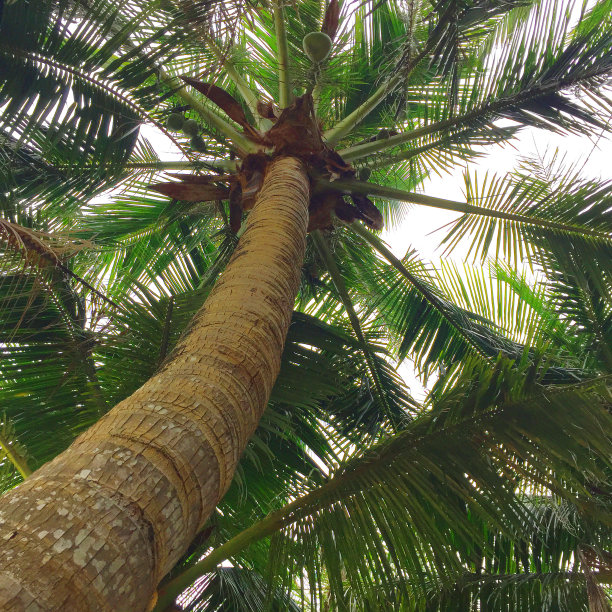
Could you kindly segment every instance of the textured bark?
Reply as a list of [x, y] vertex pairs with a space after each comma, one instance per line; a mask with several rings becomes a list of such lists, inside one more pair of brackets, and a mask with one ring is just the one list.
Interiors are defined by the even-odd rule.
[[309, 184], [301, 161], [284, 157], [272, 163], [242, 239], [227, 268], [166, 367], [79, 438], [65, 452], [41, 468], [23, 484], [0, 498], [0, 610], [61, 610], [65, 612], [108, 611], [134, 612], [145, 609], [159, 580], [177, 561], [229, 486], [238, 461], [265, 408], [280, 366], [280, 358], [294, 303], [304, 251], [308, 214]]

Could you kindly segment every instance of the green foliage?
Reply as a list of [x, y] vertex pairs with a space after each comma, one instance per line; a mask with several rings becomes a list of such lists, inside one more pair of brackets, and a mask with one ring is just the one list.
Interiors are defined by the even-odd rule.
[[[466, 174], [466, 202], [443, 242], [449, 250], [467, 242], [474, 263], [430, 265], [408, 248], [401, 260], [365, 228], [339, 224], [308, 241], [300, 289], [277, 380], [267, 410], [243, 456], [231, 488], [202, 533], [170, 574], [175, 579], [206, 555], [251, 529], [256, 535], [183, 596], [184, 609], [203, 610], [583, 610], [606, 603], [602, 586], [611, 570], [610, 375], [612, 371], [612, 263], [609, 182], [588, 180], [557, 155], [524, 163], [501, 177]], [[235, 166], [230, 120], [221, 119], [209, 99], [184, 91], [179, 75], [204, 79], [229, 91], [258, 129], [265, 129], [253, 99], [279, 100], [279, 46], [272, 11], [264, 2], [25, 0], [4, 3], [0, 17], [0, 396], [4, 435], [34, 469], [55, 456], [113, 405], [130, 394], [160, 368], [229, 261], [238, 239], [229, 229], [229, 203], [172, 201], [148, 188], [168, 171], [220, 173]], [[329, 54], [307, 57], [303, 39], [321, 36], [328, 2], [301, 0], [284, 7], [291, 95], [312, 91], [323, 129], [371, 190], [388, 224], [399, 221], [409, 208], [397, 198], [418, 189], [424, 178], [475, 158], [527, 128], [565, 133], [608, 134], [612, 64], [612, 2], [600, 0], [587, 9], [567, 0], [343, 1]], [[409, 359], [424, 382], [435, 381], [421, 405], [413, 398], [396, 368]], [[0, 451], [0, 493], [21, 481], [13, 461]], [[282, 514], [281, 526], [257, 532], [271, 512]], [[420, 195], [415, 204], [444, 205]], [[181, 159], [159, 158], [170, 147]]]
[[251, 528], [260, 537], [273, 534], [268, 571], [273, 584], [286, 589], [308, 576], [309, 604], [316, 609], [328, 600], [334, 609], [349, 609], [358, 602], [367, 609], [376, 609], [384, 602], [397, 602], [399, 609], [442, 609], [451, 602], [489, 601], [495, 610], [513, 609], [525, 601], [546, 607], [552, 598], [561, 610], [586, 609], [590, 566], [605, 563], [612, 514], [609, 499], [610, 415], [600, 409], [609, 404], [605, 378], [576, 386], [543, 390], [540, 377], [528, 370], [516, 372], [509, 361], [500, 358], [493, 370], [472, 359], [459, 377], [450, 377], [428, 410], [417, 416], [406, 429], [367, 449], [354, 448], [321, 484], [306, 477], [303, 495], [275, 514], [272, 528], [265, 519]]

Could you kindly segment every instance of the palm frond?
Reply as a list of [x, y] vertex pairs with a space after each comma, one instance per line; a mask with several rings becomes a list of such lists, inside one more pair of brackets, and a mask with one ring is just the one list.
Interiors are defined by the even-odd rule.
[[[367, 284], [370, 294], [374, 296], [373, 305], [380, 313], [397, 344], [397, 350], [400, 357], [410, 356], [426, 377], [438, 369], [446, 370], [470, 355], [477, 355], [486, 360], [493, 360], [500, 354], [519, 361], [537, 361], [536, 353], [529, 347], [514, 341], [491, 321], [480, 315], [456, 305], [436, 287], [435, 280], [411, 251], [403, 261], [395, 257], [378, 237], [354, 223], [352, 228], [378, 251], [389, 263], [370, 258], [366, 259], [361, 251], [355, 251], [353, 258]], [[548, 372], [549, 382], [573, 382], [585, 375], [580, 368], [565, 367], [561, 364], [551, 364]]]
[[544, 247], [553, 236], [563, 236], [566, 243], [576, 243], [576, 248], [588, 246], [602, 255], [602, 264], [605, 264], [612, 240], [612, 225], [608, 202], [612, 186], [606, 181], [582, 180], [575, 169], [561, 167], [555, 173], [554, 158], [548, 168], [549, 175], [545, 181], [528, 167], [501, 178], [485, 177], [480, 185], [466, 173], [465, 179], [467, 203], [495, 211], [517, 215], [515, 219], [496, 217], [485, 218], [474, 215], [465, 215], [455, 222], [445, 239], [450, 250], [457, 245], [460, 239], [470, 235], [474, 236], [468, 254], [485, 258], [492, 249], [497, 257], [502, 251], [508, 261], [533, 260], [535, 250]]
[[[29, 466], [27, 460], [28, 456], [27, 449], [15, 438], [14, 429], [11, 422], [4, 418], [1, 424], [0, 437], [0, 453], [4, 455], [1, 461], [3, 463], [7, 462], [11, 464], [15, 471], [24, 479], [31, 475], [32, 471]], [[3, 476], [6, 481], [6, 474], [11, 470], [2, 470], [6, 473]], [[7, 489], [0, 489], [3, 491]]]
[[[421, 81], [407, 92], [408, 125], [398, 134], [387, 139], [357, 145], [340, 152], [345, 158], [356, 159], [383, 151], [388, 152], [401, 145], [432, 134], [446, 135], [470, 126], [474, 128], [492, 125], [495, 120], [504, 117], [521, 125], [562, 132], [588, 132], [607, 128], [606, 118], [609, 113], [609, 103], [605, 91], [605, 82], [612, 68], [609, 51], [612, 44], [611, 22], [607, 17], [599, 21], [593, 18], [583, 19], [575, 29], [571, 20], [571, 6], [556, 0], [534, 4], [530, 16], [514, 24], [510, 45], [504, 45], [507, 35], [507, 25], [501, 22], [496, 35], [488, 39], [484, 47], [475, 51], [472, 62], [467, 62], [449, 104], [448, 83], [434, 79], [426, 89]], [[598, 3], [596, 15], [609, 14], [610, 7], [608, 0]], [[583, 97], [578, 101], [571, 95], [579, 90]]]
[[[593, 488], [606, 485], [610, 454], [608, 401], [604, 380], [533, 395], [531, 379], [510, 374], [509, 364], [501, 360], [495, 373], [476, 367], [436, 400], [431, 413], [425, 413], [404, 432], [363, 453], [358, 451], [327, 483], [278, 511], [225, 544], [162, 589], [164, 598], [250, 543], [275, 533], [270, 571], [283, 577], [280, 583], [286, 587], [291, 577], [307, 575], [314, 605], [321, 600], [321, 566], [325, 567], [334, 607], [346, 608], [345, 583], [363, 600], [378, 587], [391, 588], [392, 576], [407, 575], [416, 583], [413, 594], [426, 596], [430, 580], [453, 581], [463, 570], [454, 550], [483, 545], [483, 524], [513, 539], [525, 534], [526, 525], [538, 524], [535, 512], [514, 493], [530, 485], [551, 490], [586, 515]], [[604, 512], [607, 522], [612, 521], [609, 508]], [[474, 373], [482, 377], [475, 383]], [[285, 528], [286, 537], [277, 532]]]
[[252, 612], [268, 610], [279, 612], [283, 611], [298, 612], [301, 608], [287, 595], [281, 592], [276, 592], [270, 595], [265, 579], [259, 574], [253, 570], [239, 567], [218, 567], [213, 574], [209, 575], [196, 586], [184, 595], [181, 601], [181, 608], [188, 611], [203, 610], [212, 611], [230, 610], [237, 612]]

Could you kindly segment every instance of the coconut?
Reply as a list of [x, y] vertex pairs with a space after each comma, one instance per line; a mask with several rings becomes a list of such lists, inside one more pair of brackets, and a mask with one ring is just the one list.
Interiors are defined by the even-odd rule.
[[303, 40], [303, 47], [306, 54], [313, 63], [319, 63], [325, 60], [328, 56], [331, 50], [332, 44], [331, 38], [326, 34], [322, 32], [311, 32], [306, 35]]
[[198, 152], [205, 153], [207, 149], [206, 144], [201, 135], [196, 135], [191, 138], [190, 143], [191, 148]]
[[200, 127], [196, 120], [191, 119], [187, 119], [184, 123], [182, 127], [183, 132], [187, 135], [193, 137], [199, 135]]
[[178, 113], [173, 113], [168, 116], [167, 120], [166, 125], [169, 130], [177, 132], [181, 130], [183, 127], [185, 120], [182, 114]]

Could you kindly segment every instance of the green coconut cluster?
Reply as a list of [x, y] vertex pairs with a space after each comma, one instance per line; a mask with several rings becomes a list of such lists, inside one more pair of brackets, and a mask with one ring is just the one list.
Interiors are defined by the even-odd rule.
[[193, 119], [187, 119], [180, 113], [174, 112], [169, 115], [166, 121], [166, 126], [170, 131], [177, 132], [182, 131], [186, 136], [190, 136], [190, 144], [191, 148], [198, 152], [204, 153], [207, 149], [206, 144], [200, 133], [202, 128], [198, 122]]

